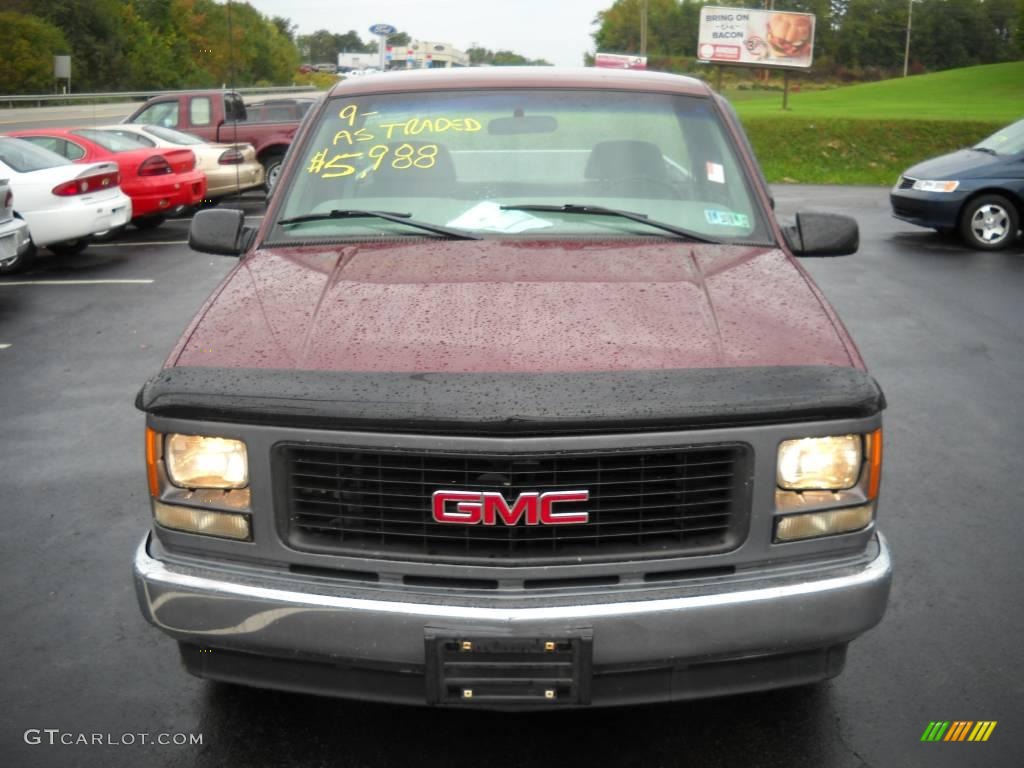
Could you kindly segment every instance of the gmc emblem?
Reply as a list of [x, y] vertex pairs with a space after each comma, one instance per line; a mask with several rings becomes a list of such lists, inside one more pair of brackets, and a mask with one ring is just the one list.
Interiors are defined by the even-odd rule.
[[588, 501], [589, 490], [558, 491], [542, 493], [528, 492], [520, 494], [511, 507], [500, 492], [471, 492], [451, 490], [438, 490], [433, 493], [433, 519], [439, 523], [473, 525], [480, 524], [493, 526], [502, 523], [509, 526], [515, 526], [524, 518], [527, 525], [555, 525], [586, 524], [590, 518], [587, 511], [556, 511], [555, 504]]

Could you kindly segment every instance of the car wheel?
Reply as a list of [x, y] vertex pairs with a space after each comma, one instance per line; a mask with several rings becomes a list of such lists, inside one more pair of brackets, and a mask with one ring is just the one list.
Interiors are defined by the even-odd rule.
[[0, 275], [11, 274], [24, 270], [30, 265], [34, 258], [37, 250], [35, 244], [30, 241], [28, 247], [19, 255], [10, 260], [0, 263]]
[[265, 174], [265, 188], [268, 193], [272, 190], [278, 179], [281, 170], [284, 154], [272, 154], [265, 157], [261, 162], [264, 168]]
[[960, 232], [967, 244], [975, 248], [985, 250], [998, 250], [1008, 247], [1016, 238], [1019, 226], [1019, 216], [1013, 204], [1001, 195], [983, 195], [968, 202], [964, 209], [961, 217]]
[[90, 242], [85, 239], [74, 241], [68, 241], [60, 243], [52, 243], [46, 247], [54, 254], [60, 256], [72, 256], [77, 255], [85, 250]]
[[147, 216], [133, 220], [132, 223], [138, 230], [149, 230], [154, 229], [162, 225], [166, 220], [166, 216], [157, 215], [155, 216]]

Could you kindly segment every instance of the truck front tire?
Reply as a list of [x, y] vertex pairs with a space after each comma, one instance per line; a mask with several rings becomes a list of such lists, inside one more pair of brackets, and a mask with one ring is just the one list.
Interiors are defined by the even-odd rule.
[[261, 161], [265, 172], [265, 188], [268, 193], [271, 192], [278, 179], [283, 161], [284, 153], [267, 154]]

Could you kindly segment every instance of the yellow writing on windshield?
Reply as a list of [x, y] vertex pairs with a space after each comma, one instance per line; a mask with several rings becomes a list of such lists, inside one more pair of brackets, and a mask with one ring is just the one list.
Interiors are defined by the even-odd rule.
[[[469, 117], [452, 118], [444, 117], [413, 117], [402, 121], [381, 123], [373, 129], [379, 130], [381, 138], [389, 140], [398, 137], [417, 136], [423, 134], [440, 134], [448, 132], [480, 132], [483, 126], [479, 120]], [[356, 129], [356, 124], [368, 117], [378, 115], [378, 112], [360, 112], [358, 105], [348, 104], [339, 110], [339, 119], [348, 127], [337, 132], [334, 137], [333, 144], [343, 143], [351, 145], [361, 142], [374, 141], [378, 136], [372, 132], [364, 125]]]
[[378, 112], [366, 112], [360, 115], [358, 105], [350, 104], [343, 107], [339, 112], [339, 118], [347, 123], [350, 128], [355, 126], [358, 119], [378, 114]]
[[476, 132], [482, 129], [481, 123], [473, 118], [442, 118], [412, 118], [406, 121], [380, 124], [380, 129], [386, 132], [386, 138], [390, 139], [394, 136], [413, 136], [425, 133], [442, 133], [450, 131], [465, 132]]
[[344, 152], [332, 154], [331, 148], [322, 149], [314, 155], [306, 169], [308, 173], [326, 179], [346, 177], [356, 173], [357, 165], [346, 161], [367, 158], [372, 162], [365, 165], [358, 178], [364, 178], [370, 173], [377, 170], [386, 162], [393, 170], [428, 169], [435, 166], [439, 149], [438, 144], [424, 144], [415, 146], [406, 142], [397, 146], [378, 144], [371, 147], [365, 152]]
[[[482, 130], [482, 122], [472, 117], [414, 117], [399, 121], [379, 123], [375, 126], [365, 126], [365, 119], [380, 112], [361, 112], [358, 104], [347, 104], [340, 109], [338, 115], [345, 127], [335, 133], [331, 141], [331, 147], [320, 150], [312, 158], [306, 169], [308, 173], [326, 179], [349, 176], [358, 172], [360, 180], [387, 163], [393, 170], [427, 169], [436, 165], [439, 148], [438, 144], [375, 144], [364, 151], [333, 152], [332, 147], [356, 149], [356, 145], [413, 136], [442, 134], [449, 132], [477, 132]], [[368, 162], [362, 163], [345, 161], [358, 161], [365, 158]]]
[[359, 142], [373, 141], [375, 137], [364, 128], [360, 128], [355, 131], [345, 130], [338, 131], [335, 135], [332, 143], [336, 145], [343, 140], [349, 145]]

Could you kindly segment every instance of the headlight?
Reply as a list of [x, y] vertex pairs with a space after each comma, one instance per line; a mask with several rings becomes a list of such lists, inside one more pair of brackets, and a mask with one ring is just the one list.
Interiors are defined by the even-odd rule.
[[954, 180], [946, 180], [942, 181], [936, 180], [918, 180], [913, 185], [914, 190], [929, 192], [950, 193], [956, 190], [959, 186], [959, 182]]
[[856, 483], [860, 474], [862, 459], [862, 438], [858, 435], [787, 440], [781, 443], [778, 450], [777, 479], [779, 487], [789, 490], [840, 490], [852, 488]]
[[165, 528], [203, 535], [240, 540], [251, 540], [249, 517], [243, 514], [229, 513], [166, 504], [154, 500], [154, 516], [158, 524]]
[[775, 541], [781, 542], [802, 540], [858, 531], [867, 527], [872, 521], [874, 514], [874, 503], [854, 507], [835, 510], [793, 515], [781, 517], [776, 520]]
[[169, 434], [166, 439], [164, 456], [169, 478], [177, 486], [191, 488], [234, 489], [245, 487], [248, 483], [247, 454], [245, 444], [239, 440], [179, 434]]

